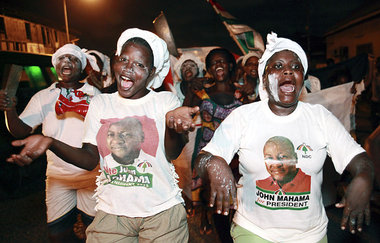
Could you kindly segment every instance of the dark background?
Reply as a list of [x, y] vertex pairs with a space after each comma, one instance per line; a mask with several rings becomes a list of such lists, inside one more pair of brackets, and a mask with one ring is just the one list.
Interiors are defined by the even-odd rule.
[[[136, 27], [148, 30], [154, 31], [153, 20], [163, 11], [167, 19], [178, 48], [183, 48], [199, 46], [220, 46], [225, 47], [241, 55], [241, 53], [210, 4], [205, 0], [86, 0], [66, 0], [70, 33], [77, 35], [80, 39], [77, 44], [83, 48], [99, 50], [109, 55], [115, 48], [117, 39], [124, 30], [131, 27]], [[306, 39], [310, 40], [310, 49], [323, 49], [323, 35], [331, 27], [354, 13], [357, 8], [372, 2], [365, 0], [240, 0], [233, 1], [228, 0], [218, 0], [219, 4], [227, 11], [241, 21], [258, 31], [263, 36], [264, 42], [268, 32], [275, 31], [279, 36], [291, 38], [301, 43], [307, 43]], [[65, 30], [65, 26], [63, 6], [63, 0], [1, 0], [0, 13], [11, 10], [16, 14], [27, 17], [33, 20], [37, 17], [42, 23]], [[308, 52], [309, 47], [303, 45], [304, 49]]]

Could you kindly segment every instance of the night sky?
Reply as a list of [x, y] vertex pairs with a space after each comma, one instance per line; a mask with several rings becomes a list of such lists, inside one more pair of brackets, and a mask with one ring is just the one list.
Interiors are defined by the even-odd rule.
[[[163, 11], [167, 19], [178, 48], [183, 48], [199, 46], [220, 46], [225, 47], [241, 55], [241, 53], [210, 4], [205, 0], [165, 0], [67, 0], [69, 29], [77, 34], [81, 40], [76, 44], [83, 48], [99, 50], [109, 55], [115, 48], [117, 39], [124, 30], [131, 27], [136, 27], [148, 30], [154, 31], [153, 20]], [[351, 14], [357, 8], [366, 3], [362, 0], [233, 0], [219, 0], [218, 3], [227, 11], [241, 21], [258, 31], [265, 39], [268, 32], [273, 31], [282, 37], [307, 36], [307, 25], [311, 36], [321, 36], [334, 25]], [[0, 10], [12, 8], [22, 13], [26, 11], [42, 19], [47, 24], [53, 24], [65, 31], [63, 0], [1, 0]]]

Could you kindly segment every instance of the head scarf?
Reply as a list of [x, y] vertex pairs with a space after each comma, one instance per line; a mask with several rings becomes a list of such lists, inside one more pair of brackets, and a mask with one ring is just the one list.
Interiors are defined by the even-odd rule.
[[204, 64], [200, 59], [200, 58], [195, 55], [191, 53], [185, 53], [187, 52], [183, 53], [174, 66], [174, 69], [177, 75], [181, 78], [181, 67], [184, 62], [188, 60], [194, 61], [197, 65], [198, 69], [198, 77], [202, 77], [203, 76]]
[[245, 56], [244, 54], [242, 61], [242, 65], [244, 66], [250, 57], [257, 57], [259, 59], [261, 58], [263, 53], [260, 51], [250, 51], [252, 52], [248, 52]]
[[[55, 69], [59, 61], [58, 60], [59, 57], [66, 54], [70, 54], [76, 57], [80, 60], [81, 64], [81, 68], [83, 72], [87, 64], [87, 60], [88, 58], [91, 65], [91, 67], [92, 65], [95, 71], [95, 68], [99, 69], [96, 64], [96, 60], [95, 57], [88, 57], [88, 54], [87, 54], [79, 47], [73, 44], [65, 44], [65, 45], [59, 48], [52, 56], [52, 63]], [[94, 68], [93, 64], [94, 60], [95, 62], [96, 67]]]
[[[110, 76], [111, 76], [110, 62], [110, 58], [102, 53], [96, 50], [88, 50], [82, 49], [85, 50], [85, 53], [90, 55], [93, 54], [97, 55], [101, 60], [103, 64], [103, 69], [98, 71], [105, 72], [105, 75]], [[98, 68], [99, 70], [99, 67]]]
[[165, 78], [169, 71], [170, 67], [170, 63], [169, 54], [166, 42], [160, 38], [155, 34], [149, 31], [142, 30], [137, 28], [131, 28], [124, 31], [119, 38], [117, 42], [117, 49], [115, 55], [119, 56], [121, 53], [123, 45], [130, 39], [136, 37], [142, 38], [147, 41], [153, 51], [155, 72], [152, 78], [147, 87], [155, 89], [161, 86]]
[[268, 95], [263, 84], [263, 76], [265, 68], [269, 59], [276, 53], [284, 50], [288, 50], [294, 52], [300, 59], [303, 66], [304, 72], [304, 77], [306, 73], [308, 68], [308, 62], [306, 54], [302, 48], [299, 44], [289, 39], [285, 38], [278, 38], [276, 33], [273, 32], [267, 35], [267, 41], [266, 48], [262, 56], [259, 61], [258, 71], [260, 80], [259, 87], [259, 91], [260, 99], [262, 100], [267, 99]]

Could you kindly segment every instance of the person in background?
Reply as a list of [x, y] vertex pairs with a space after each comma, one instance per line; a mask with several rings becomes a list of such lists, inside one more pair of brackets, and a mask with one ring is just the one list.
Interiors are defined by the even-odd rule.
[[259, 100], [258, 85], [259, 87], [258, 68], [258, 61], [262, 55], [262, 51], [253, 51], [243, 56], [241, 65], [243, 71], [241, 75], [237, 75], [237, 80], [234, 84], [242, 97], [237, 97], [244, 103], [250, 103]]
[[[16, 138], [22, 138], [32, 133], [35, 128], [42, 124], [42, 134], [76, 147], [80, 147], [83, 135], [84, 125], [84, 118], [87, 112], [89, 104], [94, 96], [100, 93], [97, 88], [81, 80], [89, 58], [77, 45], [67, 44], [57, 50], [52, 57], [52, 63], [58, 75], [58, 80], [49, 87], [40, 91], [33, 96], [22, 113], [18, 116], [15, 105], [5, 91], [0, 91], [0, 109], [4, 111], [8, 130]], [[85, 228], [91, 223], [95, 214], [95, 203], [94, 194], [96, 177], [99, 173], [96, 167], [89, 171], [73, 165], [55, 155], [51, 150], [46, 151], [47, 159], [46, 184], [46, 198], [48, 233], [50, 242], [74, 242], [78, 241], [73, 231], [73, 226], [76, 221], [79, 212]]]
[[85, 53], [90, 55], [95, 58], [95, 63], [96, 61], [97, 68], [93, 68], [88, 71], [87, 82], [93, 85], [103, 92], [103, 90], [108, 90], [110, 86], [114, 83], [114, 80], [111, 73], [111, 67], [110, 58], [106, 55], [96, 50], [88, 50], [84, 49], [82, 50], [86, 52]]
[[[195, 96], [196, 99], [195, 91], [203, 89], [203, 83], [204, 63], [195, 55], [186, 51], [180, 57], [173, 67], [177, 77], [181, 80], [174, 83], [174, 92], [178, 97], [183, 106], [188, 106], [192, 104]], [[185, 205], [188, 217], [192, 217], [195, 212], [193, 208], [191, 184], [192, 180], [191, 163], [195, 142], [195, 136], [198, 130], [196, 129], [189, 133], [189, 141], [185, 146], [180, 155], [177, 159], [172, 161], [176, 168], [176, 170], [179, 176], [179, 185], [182, 190], [183, 197], [185, 201]], [[200, 119], [197, 114], [194, 118], [196, 124], [200, 124]], [[184, 102], [186, 96], [186, 104]]]
[[204, 69], [204, 64], [198, 57], [191, 53], [183, 53], [178, 60], [174, 66], [175, 74], [180, 78], [180, 82], [175, 82], [174, 87], [177, 95], [182, 104], [186, 98], [184, 97], [188, 97], [186, 100], [188, 104], [183, 104], [184, 106], [192, 105], [192, 98], [196, 90], [200, 90], [204, 87], [202, 86], [203, 78], [202, 80]]
[[[211, 189], [210, 198], [210, 206], [215, 206], [218, 213], [228, 215], [231, 206], [236, 209], [231, 230], [231, 235], [235, 242], [327, 242], [327, 225], [328, 221], [321, 196], [322, 170], [327, 153], [331, 157], [337, 172], [341, 173], [346, 169], [351, 173], [353, 178], [340, 202], [335, 205], [339, 208], [344, 208], [341, 223], [342, 230], [348, 229], [353, 234], [363, 229], [363, 223], [369, 224], [370, 211], [369, 204], [374, 179], [373, 165], [365, 151], [350, 135], [336, 117], [322, 106], [305, 103], [298, 100], [308, 66], [307, 57], [300, 44], [285, 38], [278, 38], [275, 32], [267, 35], [266, 49], [259, 63], [259, 78], [269, 98], [239, 107], [232, 112], [217, 129], [212, 139], [196, 158], [196, 169], [203, 178], [210, 180]], [[300, 195], [285, 192], [271, 193], [257, 188], [256, 182], [269, 177], [264, 161], [263, 149], [268, 139], [275, 136], [285, 137], [294, 144], [298, 159], [297, 167], [311, 177], [310, 191]], [[228, 165], [236, 152], [239, 156], [239, 165], [242, 176], [237, 184], [229, 166]], [[293, 182], [298, 184], [307, 183], [307, 176], [304, 180]], [[282, 158], [286, 154], [280, 154], [277, 158]]]
[[[188, 241], [188, 231], [186, 214], [180, 189], [177, 184], [178, 177], [170, 160], [175, 159], [180, 153], [187, 140], [187, 133], [195, 128], [192, 119], [192, 115], [197, 112], [199, 108], [180, 107], [180, 102], [174, 94], [166, 91], [156, 92], [152, 89], [160, 87], [169, 70], [169, 54], [166, 43], [156, 35], [151, 32], [135, 28], [124, 30], [118, 40], [117, 45], [116, 58], [113, 65], [118, 91], [110, 94], [101, 94], [95, 97], [90, 105], [85, 122], [83, 144], [81, 148], [74, 148], [51, 137], [36, 135], [12, 143], [16, 146], [25, 145], [20, 154], [11, 156], [7, 161], [18, 163], [28, 163], [48, 148], [53, 152], [71, 163], [87, 170], [91, 170], [101, 163], [101, 173], [97, 180], [96, 199], [97, 199], [95, 219], [86, 231], [88, 242], [132, 242], [145, 241], [176, 242], [180, 243]], [[121, 121], [127, 118], [137, 118], [141, 123], [144, 135], [144, 141], [141, 145], [141, 150], [145, 153], [151, 155], [141, 160], [135, 159], [132, 164], [121, 164], [114, 160], [105, 159], [111, 153], [106, 139], [114, 133], [109, 133], [110, 124]], [[132, 137], [130, 133], [125, 131], [120, 134], [125, 140]]]
[[[194, 158], [198, 153], [211, 139], [215, 130], [221, 123], [234, 109], [243, 103], [234, 97], [236, 89], [232, 82], [234, 82], [235, 60], [231, 52], [224, 48], [215, 48], [209, 52], [206, 58], [206, 68], [210, 78], [204, 81], [203, 85], [203, 89], [195, 92], [199, 100], [189, 106], [199, 105], [201, 121], [201, 126], [198, 130], [195, 145]], [[193, 168], [193, 190], [199, 188], [199, 197], [203, 207], [201, 219], [201, 234], [207, 234], [212, 232], [212, 221], [209, 216], [208, 210], [211, 214], [212, 209], [207, 209], [207, 203], [208, 185], [202, 185], [203, 182]], [[232, 241], [228, 233], [230, 218], [225, 216], [216, 214], [212, 214], [217, 232], [222, 242], [228, 242]], [[233, 163], [231, 166], [235, 169], [237, 166]], [[186, 96], [185, 103], [187, 98]]]

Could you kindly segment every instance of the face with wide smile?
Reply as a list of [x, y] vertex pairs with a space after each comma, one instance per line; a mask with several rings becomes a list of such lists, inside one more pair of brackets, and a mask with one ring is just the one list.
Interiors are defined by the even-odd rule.
[[114, 70], [115, 77], [117, 82], [118, 92], [123, 98], [133, 99], [137, 99], [142, 97], [146, 95], [149, 91], [146, 86], [155, 70], [152, 66], [152, 55], [149, 49], [141, 44], [129, 42], [125, 44], [121, 52], [120, 56], [116, 56], [116, 58], [113, 66]]
[[81, 73], [81, 69], [82, 65], [80, 60], [75, 56], [70, 54], [65, 54], [58, 57], [58, 61], [56, 67], [56, 71], [59, 78], [60, 85], [67, 88], [75, 88], [76, 85], [80, 79]]
[[229, 80], [231, 72], [232, 64], [227, 61], [229, 61], [226, 55], [222, 53], [216, 53], [211, 57], [210, 62], [209, 73], [214, 77], [215, 81], [223, 82]]
[[304, 81], [303, 67], [301, 62], [298, 56], [293, 52], [288, 50], [284, 50], [274, 54], [268, 61], [263, 79], [264, 84], [269, 95], [269, 104], [271, 108], [279, 107], [295, 109], [298, 102], [298, 98], [302, 89]]
[[268, 172], [276, 182], [277, 181], [282, 187], [282, 185], [291, 181], [295, 176], [297, 172], [296, 164], [297, 162], [297, 156], [294, 151], [290, 141], [289, 142], [285, 140], [286, 141], [268, 141], [263, 148], [265, 164]]

